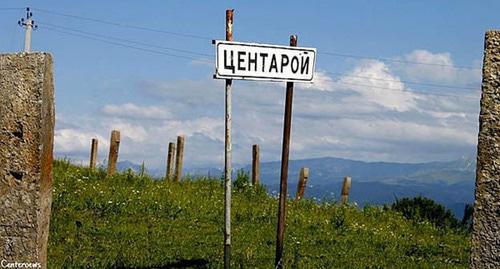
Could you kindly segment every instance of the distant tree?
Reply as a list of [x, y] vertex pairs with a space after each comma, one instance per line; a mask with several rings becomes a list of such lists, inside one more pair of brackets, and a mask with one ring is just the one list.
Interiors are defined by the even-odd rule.
[[466, 204], [464, 209], [464, 213], [463, 218], [461, 224], [466, 230], [471, 231], [472, 229], [472, 225], [474, 206], [471, 204]]
[[250, 182], [250, 178], [249, 173], [245, 171], [242, 169], [241, 169], [237, 171], [236, 179], [233, 183], [233, 184], [235, 191], [242, 192], [250, 188], [251, 186]]
[[251, 196], [254, 195], [262, 195], [267, 196], [267, 192], [265, 186], [261, 184], [257, 186], [252, 186], [249, 173], [242, 169], [241, 169], [237, 171], [236, 178], [233, 182], [233, 186], [234, 190], [241, 193], [245, 193]]
[[398, 200], [393, 204], [391, 208], [396, 211], [401, 212], [405, 218], [418, 222], [423, 221], [428, 221], [440, 228], [460, 228], [460, 223], [454, 216], [450, 210], [430, 199], [420, 196], [412, 198], [405, 198]]

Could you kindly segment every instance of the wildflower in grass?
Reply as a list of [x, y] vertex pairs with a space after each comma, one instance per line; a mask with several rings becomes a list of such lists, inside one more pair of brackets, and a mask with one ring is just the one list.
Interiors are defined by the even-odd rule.
[[[214, 268], [221, 268], [221, 248], [217, 247], [221, 242], [223, 203], [223, 188], [217, 181], [195, 182], [181, 185], [170, 185], [143, 178], [139, 185], [129, 181], [100, 181], [100, 186], [95, 183], [96, 176], [90, 176], [92, 182], [71, 183], [82, 176], [69, 174], [57, 177], [69, 168], [55, 166], [55, 187], [54, 199], [49, 240], [49, 268], [153, 268], [174, 263], [180, 258], [202, 257]], [[378, 208], [363, 210], [352, 206], [341, 208], [331, 201], [318, 204], [305, 201], [289, 207], [289, 213], [286, 225], [288, 231], [285, 266], [291, 268], [468, 268], [469, 236], [448, 230], [441, 231], [429, 222], [414, 223], [391, 211]], [[277, 201], [273, 198], [264, 196], [248, 196], [244, 193], [235, 193], [233, 214], [240, 214], [240, 219], [233, 228], [235, 242], [234, 255], [237, 263], [245, 268], [264, 268], [275, 260], [273, 250]], [[76, 234], [74, 228], [76, 219], [86, 224]], [[73, 194], [76, 188], [81, 190], [78, 195]], [[91, 191], [84, 191], [88, 183]]]

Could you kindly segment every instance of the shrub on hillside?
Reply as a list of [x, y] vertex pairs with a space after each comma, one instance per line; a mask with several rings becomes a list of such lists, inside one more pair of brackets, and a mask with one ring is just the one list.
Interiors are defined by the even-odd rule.
[[462, 219], [461, 224], [467, 231], [471, 232], [472, 230], [472, 224], [474, 208], [473, 204], [466, 204], [464, 210], [464, 214]]
[[233, 182], [233, 185], [234, 191], [241, 193], [245, 193], [248, 198], [258, 196], [266, 196], [267, 194], [265, 187], [263, 185], [253, 186], [251, 182], [249, 173], [246, 171], [242, 169], [241, 169], [237, 171], [236, 178]]
[[417, 196], [419, 197], [398, 199], [392, 206], [392, 209], [401, 213], [402, 213], [404, 217], [415, 222], [428, 221], [433, 224], [440, 228], [456, 228], [460, 227], [459, 221], [456, 219], [450, 210], [430, 199], [421, 196]]
[[239, 192], [243, 192], [251, 187], [250, 178], [249, 174], [242, 169], [241, 169], [237, 171], [236, 179], [233, 183], [234, 190]]

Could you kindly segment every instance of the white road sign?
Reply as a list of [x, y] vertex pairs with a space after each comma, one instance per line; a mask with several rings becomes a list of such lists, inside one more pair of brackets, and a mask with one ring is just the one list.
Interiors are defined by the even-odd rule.
[[215, 78], [230, 79], [264, 80], [277, 81], [312, 82], [314, 75], [316, 56], [316, 49], [312, 48], [281, 46], [252, 43], [246, 43], [227, 41], [220, 41], [215, 41], [216, 53], [216, 63]]

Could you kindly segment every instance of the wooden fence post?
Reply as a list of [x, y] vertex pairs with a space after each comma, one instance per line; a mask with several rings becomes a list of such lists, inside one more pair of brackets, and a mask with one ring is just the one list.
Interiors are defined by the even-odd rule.
[[175, 180], [176, 182], [180, 182], [181, 178], [183, 162], [184, 144], [184, 137], [182, 136], [178, 136], [177, 141], [176, 163], [175, 172]]
[[145, 161], [143, 161], [141, 165], [140, 172], [140, 177], [144, 177], [145, 173]]
[[118, 156], [120, 140], [120, 132], [116, 130], [113, 130], [111, 134], [110, 143], [110, 149], [108, 159], [108, 173], [107, 171], [108, 176], [112, 176], [115, 173]]
[[256, 187], [259, 185], [260, 181], [260, 152], [259, 145], [255, 145], [257, 144], [253, 145], [252, 154], [252, 184], [255, 188]]
[[170, 141], [168, 148], [167, 160], [166, 175], [165, 180], [173, 180], [174, 165], [175, 151], [175, 143], [171, 142]]
[[341, 204], [346, 204], [348, 200], [350, 188], [351, 188], [351, 177], [345, 177], [343, 183], [341, 195]]
[[297, 186], [296, 201], [297, 201], [303, 198], [305, 191], [306, 186], [309, 175], [309, 168], [305, 167], [304, 167], [300, 169], [299, 181]]
[[97, 138], [93, 138], [91, 143], [91, 147], [90, 162], [89, 166], [91, 170], [95, 169], [96, 165], [97, 158], [98, 144], [98, 140]]

